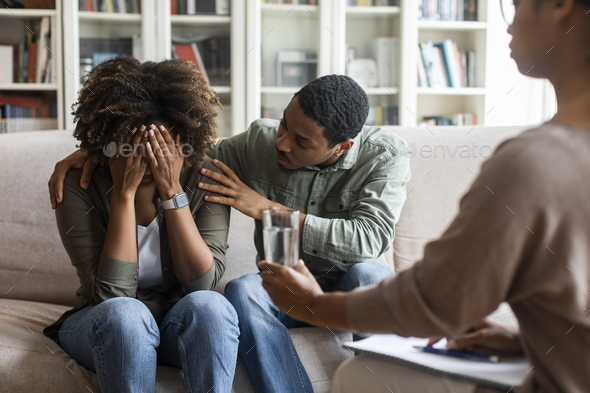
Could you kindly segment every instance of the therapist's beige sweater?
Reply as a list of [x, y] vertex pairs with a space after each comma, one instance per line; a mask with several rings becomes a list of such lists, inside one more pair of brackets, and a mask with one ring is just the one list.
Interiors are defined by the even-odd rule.
[[525, 352], [534, 366], [520, 392], [590, 392], [590, 129], [576, 128], [552, 121], [503, 143], [483, 166], [481, 173], [461, 201], [459, 214], [440, 239], [427, 244], [423, 259], [412, 268], [371, 287], [354, 291], [347, 304], [347, 316], [351, 327], [358, 332], [393, 333], [405, 336], [428, 337], [458, 335], [482, 318], [494, 311], [503, 300], [510, 304], [520, 324]]

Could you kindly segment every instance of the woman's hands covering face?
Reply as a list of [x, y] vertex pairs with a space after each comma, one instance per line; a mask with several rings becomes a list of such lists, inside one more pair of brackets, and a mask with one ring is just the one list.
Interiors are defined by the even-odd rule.
[[183, 191], [180, 187], [179, 178], [183, 165], [184, 157], [180, 148], [180, 137], [178, 133], [174, 140], [168, 131], [162, 124], [158, 127], [152, 124], [147, 131], [149, 131], [146, 154], [152, 174], [161, 197], [164, 200], [171, 198], [175, 193]]
[[120, 152], [126, 154], [117, 154], [109, 159], [109, 165], [113, 182], [113, 191], [115, 195], [134, 198], [138, 187], [144, 176], [149, 161], [144, 157], [142, 143], [143, 136], [145, 132], [146, 127], [142, 126], [138, 133], [136, 128], [130, 130], [129, 134], [126, 140], [126, 144], [130, 144], [132, 148], [131, 152], [121, 150]]

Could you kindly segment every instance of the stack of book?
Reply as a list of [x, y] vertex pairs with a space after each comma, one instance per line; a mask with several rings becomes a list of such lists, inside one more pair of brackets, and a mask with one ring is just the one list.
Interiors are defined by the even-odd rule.
[[348, 1], [347, 5], [350, 6], [398, 6], [399, 4], [399, 0], [346, 0]]
[[52, 20], [48, 16], [43, 18], [26, 22], [27, 29], [25, 35], [21, 37], [19, 42], [3, 42], [0, 37], [0, 83], [54, 83], [57, 79], [55, 71], [55, 60], [53, 54], [55, 51], [55, 44], [51, 38], [52, 24]]
[[419, 20], [463, 21], [478, 21], [478, 0], [419, 0], [418, 3], [419, 9], [418, 14]]
[[186, 59], [194, 62], [197, 68], [206, 78], [208, 83], [213, 86], [229, 86], [231, 81], [231, 75], [227, 72], [231, 69], [230, 46], [230, 37], [213, 37], [204, 39], [189, 43], [185, 42], [172, 42], [172, 57]]
[[78, 0], [80, 12], [81, 11], [108, 12], [109, 13], [141, 13], [141, 0]]
[[57, 128], [57, 107], [55, 97], [51, 97], [31, 95], [7, 94], [2, 93], [0, 96], [0, 133], [17, 132]]
[[171, 0], [171, 15], [230, 15], [230, 0]]
[[477, 118], [476, 114], [472, 113], [459, 113], [449, 117], [441, 116], [443, 115], [435, 116], [424, 116], [422, 120], [417, 126], [460, 126], [477, 125]]
[[399, 110], [397, 106], [393, 106], [385, 104], [382, 105], [370, 106], [368, 116], [366, 120], [365, 125], [373, 125], [377, 126], [392, 125], [399, 125]]
[[422, 87], [476, 87], [476, 55], [475, 51], [459, 51], [455, 43], [448, 39], [440, 43], [435, 44], [431, 41], [426, 41], [419, 44], [418, 58], [418, 84]]

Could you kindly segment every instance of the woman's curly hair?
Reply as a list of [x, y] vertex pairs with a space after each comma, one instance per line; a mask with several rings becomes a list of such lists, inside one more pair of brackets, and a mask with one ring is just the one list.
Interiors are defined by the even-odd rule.
[[167, 60], [157, 63], [149, 61], [142, 63], [131, 57], [120, 56], [103, 62], [90, 72], [79, 94], [78, 101], [72, 107], [76, 127], [73, 135], [81, 142], [79, 146], [94, 162], [108, 166], [109, 158], [103, 152], [103, 148], [115, 141], [117, 148], [124, 143], [131, 129], [139, 124], [149, 125], [152, 120], [159, 119], [167, 122], [175, 134], [180, 134], [180, 140], [183, 145], [184, 167], [189, 167], [200, 162], [217, 137], [216, 127], [217, 107], [222, 108], [219, 100], [205, 82], [203, 77], [192, 62], [183, 59]]

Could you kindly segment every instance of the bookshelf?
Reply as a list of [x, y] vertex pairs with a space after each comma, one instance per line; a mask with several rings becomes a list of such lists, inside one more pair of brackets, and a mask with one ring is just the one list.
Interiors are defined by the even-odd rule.
[[[89, 39], [131, 39], [137, 59], [158, 61], [172, 57], [174, 36], [191, 34], [229, 39], [231, 62], [217, 72], [217, 79], [211, 83], [224, 108], [219, 119], [221, 137], [243, 132], [252, 120], [265, 116], [279, 118], [295, 92], [310, 79], [333, 73], [347, 74], [352, 51], [358, 60], [371, 57], [367, 46], [378, 38], [399, 40], [399, 54], [388, 57], [394, 82], [371, 84], [364, 87], [372, 107], [397, 107], [396, 125], [416, 126], [424, 116], [451, 116], [456, 113], [475, 113], [479, 125], [509, 124], [526, 121], [525, 116], [505, 112], [500, 116], [497, 108], [508, 99], [514, 105], [525, 97], [527, 90], [517, 87], [526, 85], [507, 53], [508, 36], [497, 3], [489, 0], [477, 0], [478, 11], [476, 20], [421, 20], [425, 8], [418, 9], [423, 0], [398, 0], [387, 6], [352, 6], [356, 0], [319, 0], [312, 4], [292, 4], [295, 0], [230, 0], [230, 14], [173, 14], [172, 3], [180, 4], [180, 0], [131, 0], [141, 12], [99, 12], [79, 9], [80, 0], [56, 0], [56, 9], [46, 10], [22, 9], [0, 9], [0, 44], [11, 40], [17, 42], [27, 22], [49, 17], [55, 28], [55, 80], [51, 83], [14, 83], [0, 82], [0, 94], [39, 95], [53, 97], [57, 107], [57, 124], [53, 127], [73, 129], [70, 107], [76, 101], [81, 80], [80, 42]], [[419, 86], [417, 74], [419, 43], [428, 40], [438, 43], [448, 39], [456, 43], [458, 51], [476, 51], [474, 87], [435, 87]], [[306, 66], [306, 73], [312, 75], [297, 81], [279, 81], [278, 53], [293, 49]], [[447, 0], [426, 0], [433, 4], [441, 4]], [[374, 0], [378, 4], [386, 4], [384, 0]], [[283, 65], [286, 53], [281, 53]], [[11, 39], [13, 30], [19, 32]], [[195, 2], [198, 7], [205, 2]]]
[[[248, 125], [245, 120], [245, 91], [246, 87], [245, 72], [245, 61], [246, 51], [244, 47], [245, 43], [245, 5], [243, 0], [231, 0], [229, 4], [230, 8], [230, 15], [198, 15], [171, 14], [170, 0], [158, 0], [158, 14], [165, 14], [170, 18], [170, 22], [157, 22], [163, 26], [162, 33], [159, 38], [163, 44], [171, 45], [176, 37], [195, 35], [207, 36], [206, 40], [219, 40], [220, 50], [224, 52], [224, 45], [229, 39], [229, 59], [225, 58], [223, 54], [219, 58], [220, 64], [207, 71], [212, 85], [212, 89], [218, 96], [224, 109], [220, 111], [218, 119], [218, 133], [221, 138], [237, 134], [245, 131]], [[166, 53], [160, 53], [160, 59], [171, 57], [164, 54], [170, 53], [170, 49], [165, 48]], [[214, 56], [203, 52], [207, 70], [207, 55]]]
[[[68, 109], [75, 102], [81, 85], [80, 52], [80, 43], [85, 39], [132, 39], [133, 55], [141, 61], [159, 61], [172, 58], [173, 39], [179, 36], [194, 35], [200, 37], [229, 37], [231, 64], [222, 74], [224, 85], [212, 84], [211, 88], [219, 97], [224, 108], [218, 119], [220, 136], [229, 136], [244, 131], [247, 126], [245, 119], [245, 77], [244, 52], [245, 8], [241, 0], [231, 0], [230, 15], [172, 14], [171, 0], [139, 0], [140, 13], [121, 13], [79, 10], [78, 0], [62, 0], [64, 4], [64, 62], [67, 68], [65, 72], [65, 105]], [[74, 127], [72, 116], [68, 115], [65, 126], [70, 129]]]
[[[417, 126], [425, 115], [450, 117], [458, 113], [474, 113], [478, 124], [486, 124], [486, 115], [492, 90], [488, 86], [489, 37], [488, 8], [498, 5], [488, 0], [477, 0], [477, 20], [421, 20], [419, 12], [419, 3], [423, 0], [399, 0], [390, 6], [354, 6], [354, 1], [336, 0], [323, 0], [312, 6], [299, 4], [277, 4], [268, 0], [247, 0], [247, 58], [247, 120], [251, 121], [261, 116], [280, 117], [285, 107], [299, 87], [288, 87], [276, 85], [278, 61], [277, 53], [284, 49], [313, 50], [317, 52], [317, 77], [331, 73], [352, 75], [349, 61], [354, 51], [354, 59], [367, 59], [375, 57], [368, 49], [372, 42], [383, 39], [393, 40], [395, 47], [388, 63], [380, 60], [393, 75], [393, 80], [385, 75], [377, 78], [388, 82], [363, 85], [371, 107], [394, 108], [396, 115], [393, 123], [405, 126]], [[448, 39], [452, 40], [461, 52], [475, 51], [475, 75], [471, 84], [458, 87], [434, 87], [418, 86], [417, 71], [418, 46], [420, 42], [428, 40], [438, 43]], [[263, 111], [270, 106], [275, 106], [275, 111]]]
[[[313, 79], [331, 72], [332, 55], [330, 50], [333, 33], [331, 20], [333, 1], [318, 1], [319, 5], [307, 4], [286, 4], [264, 3], [259, 0], [246, 0], [246, 61], [246, 122], [249, 123], [261, 117], [280, 118], [283, 110], [288, 104], [293, 94], [301, 87]], [[298, 69], [292, 68], [287, 71], [287, 64], [294, 59], [301, 65]], [[278, 66], [280, 59], [283, 71], [279, 73]]]
[[[420, 19], [419, 10], [411, 5], [412, 1], [404, 0], [404, 12], [405, 22], [402, 33], [405, 62], [403, 69], [403, 109], [400, 114], [401, 124], [408, 126], [419, 124], [425, 116], [438, 116], [451, 117], [458, 113], [469, 113], [475, 115], [476, 124], [485, 124], [486, 109], [486, 101], [489, 91], [486, 85], [486, 80], [488, 45], [488, 25], [487, 21], [488, 9], [492, 2], [488, 0], [477, 0], [477, 20], [438, 20]], [[418, 62], [421, 58], [419, 44], [429, 40], [436, 44], [449, 39], [455, 43], [459, 51], [475, 51], [475, 76], [472, 87], [436, 87], [418, 86], [417, 76]]]
[[[0, 83], [0, 97], [2, 109], [2, 129], [9, 132], [15, 132], [27, 129], [50, 129], [63, 128], [64, 121], [63, 110], [62, 58], [61, 43], [61, 5], [58, 0], [54, 9], [24, 9], [8, 8], [0, 9], [0, 44], [4, 48], [13, 47], [12, 62], [5, 58], [0, 59], [6, 62], [2, 64], [3, 79]], [[32, 69], [30, 63], [31, 59], [27, 58], [28, 66], [23, 68], [25, 52], [27, 57], [31, 49], [23, 38], [30, 33], [39, 48], [36, 48]], [[25, 68], [27, 72], [32, 71], [32, 79], [24, 79]], [[44, 24], [44, 18], [47, 34], [43, 34]], [[6, 76], [6, 70], [12, 78]], [[42, 49], [39, 45], [46, 46]], [[8, 101], [12, 103], [7, 106]]]

